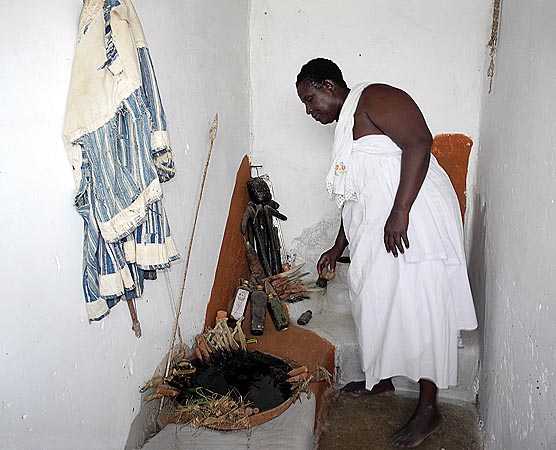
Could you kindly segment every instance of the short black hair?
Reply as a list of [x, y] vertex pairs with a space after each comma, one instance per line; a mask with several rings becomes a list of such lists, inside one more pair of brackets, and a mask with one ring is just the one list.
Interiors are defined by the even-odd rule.
[[322, 87], [325, 80], [331, 80], [341, 87], [347, 88], [347, 85], [343, 78], [340, 68], [331, 60], [323, 58], [316, 58], [303, 65], [295, 83], [297, 88], [302, 82], [306, 81], [310, 84], [318, 88]]

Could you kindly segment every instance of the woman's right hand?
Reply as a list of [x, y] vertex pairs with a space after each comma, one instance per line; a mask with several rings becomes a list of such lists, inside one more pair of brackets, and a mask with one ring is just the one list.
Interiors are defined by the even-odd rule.
[[330, 272], [335, 272], [336, 262], [343, 252], [343, 249], [339, 249], [339, 248], [335, 246], [330, 249], [321, 255], [317, 264], [317, 269], [319, 276], [322, 276], [325, 268], [327, 267]]

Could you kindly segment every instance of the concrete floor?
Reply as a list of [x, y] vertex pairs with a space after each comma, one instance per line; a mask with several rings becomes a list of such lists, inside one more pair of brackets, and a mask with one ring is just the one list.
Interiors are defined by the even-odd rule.
[[[319, 439], [318, 450], [386, 450], [392, 448], [389, 443], [389, 436], [402, 427], [412, 414], [416, 404], [416, 399], [398, 394], [387, 394], [379, 396], [366, 396], [355, 398], [347, 394], [340, 393], [329, 405], [329, 415]], [[473, 406], [458, 406], [451, 404], [440, 403], [440, 407], [444, 420], [438, 429], [420, 446], [418, 450], [481, 450], [482, 446], [478, 434], [478, 417]]]

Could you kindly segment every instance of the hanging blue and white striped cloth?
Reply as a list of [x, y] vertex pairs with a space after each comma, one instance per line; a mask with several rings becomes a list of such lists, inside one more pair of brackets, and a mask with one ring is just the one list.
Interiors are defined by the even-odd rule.
[[[91, 73], [90, 85], [98, 87], [100, 95], [120, 86], [133, 86], [134, 81], [139, 80], [133, 91], [121, 95], [112, 105], [107, 104], [105, 110], [116, 110], [101, 126], [91, 126], [107, 113], [100, 110], [95, 117], [75, 103], [88, 101], [81, 88], [79, 95], [70, 87], [65, 134], [70, 160], [74, 163], [77, 185], [75, 205], [84, 222], [83, 287], [89, 320], [100, 320], [119, 300], [140, 297], [143, 290], [143, 280], [155, 278], [153, 271], [169, 267], [170, 263], [179, 258], [170, 230], [163, 205], [160, 183], [170, 180], [175, 173], [167, 131], [166, 117], [162, 105], [153, 66], [136, 13], [129, 0], [91, 0], [85, 5], [80, 26], [80, 33], [72, 77], [72, 85], [89, 81], [78, 66], [85, 67], [86, 54], [93, 45], [103, 45], [106, 60], [96, 67], [103, 72], [100, 82], [98, 73]], [[87, 94], [94, 96], [94, 89], [88, 89]], [[80, 168], [75, 167], [75, 161], [80, 161]]]

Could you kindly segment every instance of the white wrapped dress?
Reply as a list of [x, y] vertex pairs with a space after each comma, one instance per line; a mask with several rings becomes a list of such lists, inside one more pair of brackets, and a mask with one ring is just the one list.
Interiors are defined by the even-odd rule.
[[477, 322], [467, 274], [463, 243], [463, 232], [458, 201], [449, 178], [432, 155], [426, 178], [411, 209], [408, 233], [410, 248], [397, 258], [386, 252], [383, 240], [384, 227], [391, 210], [399, 183], [402, 150], [386, 135], [367, 135], [352, 142], [350, 168], [350, 176], [358, 192], [358, 199], [344, 201], [342, 213], [344, 229], [349, 242], [351, 261], [348, 277], [353, 316], [357, 327], [363, 370], [366, 375], [366, 388], [371, 389], [380, 379], [403, 375], [416, 381], [422, 378], [434, 381], [440, 389], [457, 384], [457, 330], [476, 328]]

